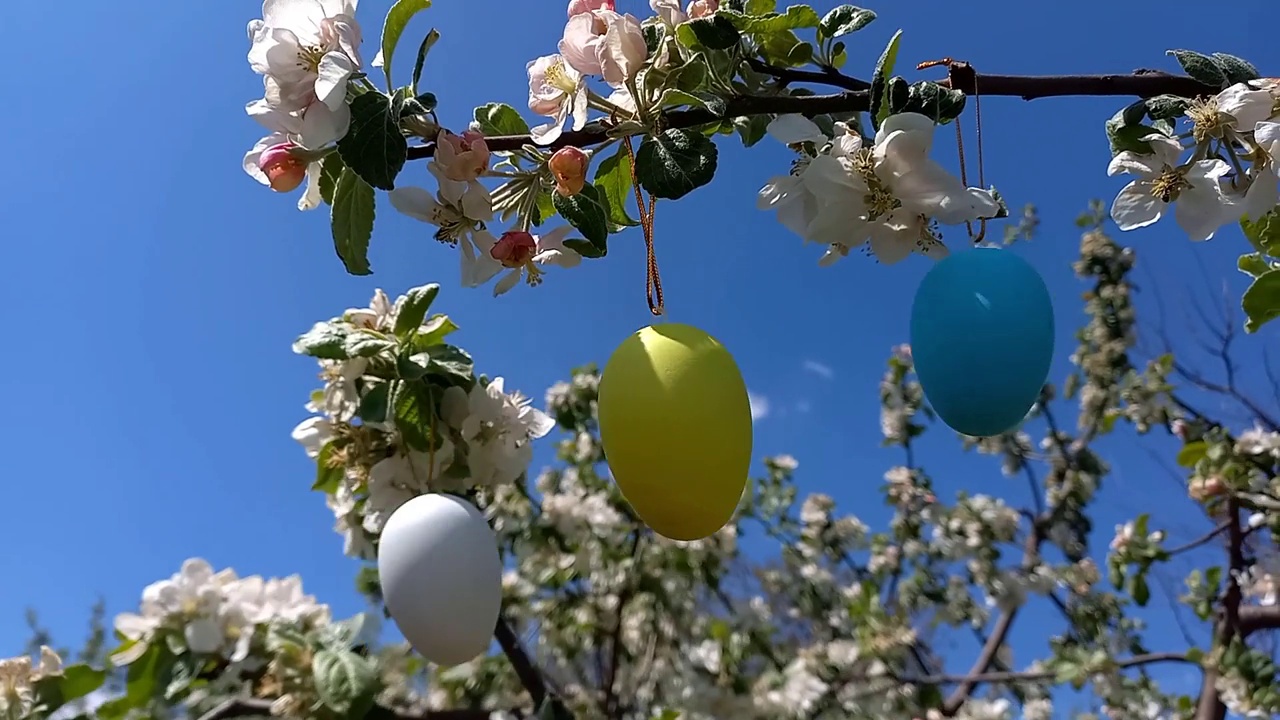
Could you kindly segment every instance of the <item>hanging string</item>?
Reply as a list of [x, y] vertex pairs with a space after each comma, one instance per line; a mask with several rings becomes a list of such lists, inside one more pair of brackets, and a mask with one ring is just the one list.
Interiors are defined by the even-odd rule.
[[[982, 188], [986, 188], [984, 161], [982, 121], [978, 75], [971, 65], [947, 57], [939, 60], [922, 62], [917, 67], [917, 71], [941, 65], [947, 65], [949, 84], [952, 89], [958, 89], [957, 86], [971, 85], [973, 90], [972, 95], [975, 107], [978, 183]], [[955, 121], [960, 173], [960, 179], [965, 186], [969, 186], [968, 179], [961, 118], [957, 117]], [[979, 230], [975, 237], [972, 222], [966, 221], [965, 225], [971, 241], [975, 244], [981, 243], [985, 237], [988, 219], [982, 217], [979, 221]], [[960, 77], [962, 73], [969, 75], [965, 83]]]
[[632, 184], [638, 208], [646, 249], [646, 298], [650, 312], [655, 316], [665, 316], [664, 298], [654, 246], [654, 220], [656, 208], [656, 197], [650, 194], [647, 210], [644, 199], [644, 194], [636, 174], [636, 158], [631, 138], [627, 135], [624, 139], [624, 146], [628, 154]]

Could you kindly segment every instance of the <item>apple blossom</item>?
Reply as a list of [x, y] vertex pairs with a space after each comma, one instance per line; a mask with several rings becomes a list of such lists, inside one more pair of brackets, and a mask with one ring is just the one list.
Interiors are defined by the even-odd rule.
[[306, 178], [308, 163], [295, 156], [292, 151], [299, 147], [293, 143], [288, 141], [272, 146], [263, 151], [258, 160], [259, 167], [266, 176], [273, 191], [289, 192], [299, 187]]
[[[299, 151], [319, 151], [334, 144], [348, 132], [350, 121], [350, 110], [345, 104], [333, 111], [321, 102], [314, 102], [299, 112], [287, 112], [271, 107], [265, 99], [246, 104], [246, 114], [272, 132], [256, 143], [244, 156], [243, 165], [245, 172], [261, 183], [283, 193], [296, 188], [300, 182], [289, 187], [300, 167], [308, 185], [298, 203], [299, 210], [312, 210], [321, 204], [319, 180], [322, 165], [318, 154]], [[269, 167], [289, 182], [274, 181], [268, 172]], [[264, 153], [275, 147], [276, 151], [264, 161]], [[283, 147], [290, 150], [288, 159], [279, 152]]]
[[358, 0], [265, 0], [262, 7], [262, 19], [249, 22], [248, 32], [251, 43], [248, 59], [253, 70], [269, 79], [267, 98], [271, 105], [286, 110], [299, 110], [318, 100], [334, 110], [345, 104], [347, 81], [362, 65], [359, 49], [362, 39], [361, 29], [354, 17]]
[[697, 19], [707, 17], [715, 13], [719, 8], [719, 0], [692, 0], [687, 7], [686, 12], [690, 19]]
[[1128, 150], [1118, 153], [1108, 165], [1108, 175], [1127, 173], [1138, 176], [1122, 189], [1113, 202], [1111, 214], [1120, 230], [1130, 230], [1148, 226], [1158, 221], [1175, 201], [1174, 215], [1178, 223], [1193, 241], [1207, 241], [1228, 219], [1227, 204], [1218, 181], [1232, 169], [1220, 159], [1200, 160], [1180, 165], [1179, 160], [1184, 148], [1175, 140], [1158, 133], [1141, 138], [1153, 148], [1151, 154], [1139, 154]]
[[612, 11], [616, 9], [614, 0], [570, 0], [567, 12], [570, 18], [576, 15], [586, 13], [594, 10], [603, 9]]
[[560, 54], [568, 65], [583, 75], [602, 75], [601, 48], [612, 19], [620, 16], [612, 10], [596, 9], [570, 17], [565, 27], [563, 36], [558, 45]]
[[647, 58], [647, 47], [639, 21], [630, 14], [622, 15], [614, 13], [607, 21], [607, 26], [602, 43], [598, 46], [600, 73], [605, 82], [616, 87], [624, 85], [631, 80]]
[[1245, 83], [1237, 83], [1223, 90], [1215, 96], [1192, 100], [1185, 111], [1186, 116], [1193, 123], [1192, 136], [1196, 142], [1204, 142], [1211, 139], [1224, 139], [1237, 132], [1251, 132], [1258, 123], [1267, 120], [1272, 114], [1273, 99], [1267, 91], [1253, 89]]
[[470, 276], [477, 285], [486, 282], [505, 268], [510, 271], [495, 285], [494, 296], [504, 294], [514, 287], [523, 276], [529, 286], [538, 286], [542, 281], [543, 271], [537, 266], [549, 264], [567, 268], [577, 266], [581, 261], [581, 255], [564, 245], [565, 238], [573, 229], [569, 226], [562, 226], [542, 235], [535, 236], [526, 231], [515, 230], [506, 232], [495, 241], [491, 235], [478, 233], [475, 239], [480, 252]]
[[663, 22], [670, 26], [676, 26], [690, 19], [688, 14], [681, 10], [680, 4], [680, 0], [649, 0], [651, 10], [661, 18]]
[[554, 176], [557, 192], [566, 197], [571, 197], [578, 194], [585, 185], [590, 159], [589, 155], [578, 147], [567, 146], [556, 151], [548, 162], [548, 167]]
[[541, 116], [552, 118], [553, 122], [532, 128], [530, 134], [535, 143], [543, 145], [550, 144], [560, 137], [565, 123], [572, 117], [572, 130], [580, 130], [586, 125], [588, 114], [588, 93], [582, 74], [566, 62], [564, 56], [558, 54], [540, 57], [528, 63], [527, 70], [529, 81], [529, 109]]
[[[805, 178], [810, 169], [813, 158], [805, 154], [794, 163], [789, 174], [771, 178], [758, 193], [757, 208], [761, 210], [776, 210], [778, 221], [793, 232], [806, 240], [813, 239], [808, 228], [817, 216], [818, 200], [805, 182]], [[771, 121], [767, 127], [768, 134], [785, 145], [789, 146], [806, 143], [818, 145], [825, 143], [828, 139], [812, 121], [799, 115], [783, 115]]]
[[436, 150], [432, 161], [446, 179], [457, 182], [471, 183], [488, 171], [490, 155], [483, 133], [475, 130], [468, 130], [459, 135], [442, 129], [436, 139]]
[[1242, 195], [1229, 195], [1228, 199], [1239, 208], [1241, 216], [1256, 220], [1276, 207], [1280, 201], [1280, 123], [1267, 121], [1256, 123], [1253, 133], [1254, 147], [1251, 154], [1252, 163], [1248, 187]]
[[405, 215], [438, 227], [434, 237], [443, 244], [456, 245], [464, 240], [479, 227], [493, 218], [491, 200], [487, 192], [474, 192], [469, 184], [447, 181], [439, 182], [439, 189], [435, 195], [422, 188], [404, 185], [395, 188], [388, 195], [393, 207]]

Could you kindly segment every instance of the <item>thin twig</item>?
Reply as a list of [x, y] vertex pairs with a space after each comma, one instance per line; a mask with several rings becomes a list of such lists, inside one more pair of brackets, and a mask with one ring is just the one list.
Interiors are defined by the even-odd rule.
[[505, 617], [500, 616], [496, 626], [494, 635], [522, 684], [533, 700], [535, 709], [540, 707], [547, 694], [547, 688], [542, 675], [533, 663], [523, 648], [519, 639]]
[[[372, 719], [383, 720], [489, 720], [496, 711], [473, 709], [431, 710], [421, 714], [405, 714], [376, 706], [367, 716]], [[198, 720], [229, 720], [233, 718], [256, 716], [270, 717], [273, 700], [257, 698], [233, 698], [223, 702], [199, 717]]]

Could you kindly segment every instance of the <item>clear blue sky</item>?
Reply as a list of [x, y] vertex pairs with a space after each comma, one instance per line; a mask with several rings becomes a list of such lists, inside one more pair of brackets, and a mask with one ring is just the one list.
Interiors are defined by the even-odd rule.
[[[332, 252], [325, 214], [296, 212], [293, 198], [270, 193], [242, 173], [239, 159], [262, 132], [241, 110], [262, 88], [245, 63], [245, 23], [259, 12], [250, 0], [189, 3], [138, 0], [121, 4], [73, 2], [58, 5], [56, 22], [38, 2], [9, 6], [9, 56], [29, 59], [5, 79], [0, 215], [6, 258], [0, 270], [0, 297], [18, 341], [0, 360], [0, 391], [13, 409], [0, 436], [7, 467], [0, 577], [0, 651], [17, 651], [24, 638], [22, 607], [37, 605], [62, 642], [77, 643], [86, 608], [103, 592], [113, 613], [133, 607], [142, 588], [196, 554], [245, 574], [303, 573], [307, 588], [345, 613], [361, 607], [327, 508], [309, 491], [311, 464], [289, 435], [315, 382], [314, 364], [289, 351], [290, 341], [314, 321], [365, 302], [376, 286], [394, 294], [429, 280], [445, 285], [438, 305], [463, 327], [460, 339], [485, 371], [536, 397], [575, 364], [603, 360], [618, 341], [650, 320], [643, 296], [642, 242], [637, 232], [614, 238], [610, 256], [501, 297], [457, 287], [458, 258], [430, 237], [428, 228], [381, 206], [371, 256], [373, 277], [349, 278]], [[919, 257], [889, 268], [854, 257], [829, 270], [816, 267], [817, 254], [754, 206], [757, 188], [788, 165], [787, 152], [768, 139], [751, 151], [724, 138], [716, 183], [658, 212], [658, 250], [672, 319], [705, 327], [733, 349], [753, 391], [768, 397], [773, 412], [757, 425], [757, 453], [793, 453], [804, 489], [827, 491], [875, 524], [885, 514], [877, 493], [883, 471], [902, 458], [879, 447], [877, 386], [889, 347], [906, 340], [911, 294], [930, 262]], [[1208, 23], [1199, 14], [1106, 0], [1035, 4], [997, 1], [878, 3], [879, 20], [855, 37], [849, 71], [865, 75], [893, 30], [905, 28], [899, 66], [948, 55], [971, 61], [980, 72], [1032, 74], [1126, 72], [1141, 67], [1177, 68], [1162, 53], [1171, 46], [1240, 54], [1274, 75], [1280, 72], [1273, 28], [1260, 22]], [[1059, 350], [1052, 380], [1065, 376], [1083, 290], [1070, 273], [1079, 237], [1071, 222], [1091, 197], [1111, 198], [1124, 181], [1105, 177], [1108, 155], [1102, 125], [1123, 99], [1073, 99], [985, 101], [987, 173], [1015, 209], [1030, 201], [1041, 207], [1041, 238], [1017, 249], [1043, 273], [1057, 304]], [[461, 128], [476, 104], [499, 99], [523, 108], [526, 61], [554, 50], [565, 17], [561, 0], [441, 2], [409, 27], [409, 45], [434, 24], [442, 33], [423, 84], [440, 97], [442, 120]], [[1141, 252], [1145, 288], [1159, 282], [1170, 298], [1227, 282], [1231, 299], [1244, 288], [1233, 267], [1245, 244], [1236, 230], [1194, 247], [1174, 227], [1161, 226], [1124, 237]], [[1104, 445], [1114, 470], [1096, 521], [1104, 543], [1115, 523], [1142, 510], [1170, 510], [1174, 537], [1187, 538], [1206, 524], [1142, 447], [1112, 440]], [[1003, 479], [990, 458], [964, 457], [941, 432], [920, 455], [943, 489], [1001, 493], [1025, 502], [1025, 483]], [[387, 0], [364, 1], [365, 59], [372, 58]], [[1234, 3], [1233, 19], [1268, 17], [1264, 0]], [[1254, 363], [1273, 332], [1242, 341]], [[401, 183], [428, 184], [425, 166], [410, 166]], [[1152, 622], [1176, 639], [1158, 596]], [[831, 367], [829, 380], [802, 369], [806, 360]], [[619, 0], [623, 10], [649, 13], [643, 0]]]

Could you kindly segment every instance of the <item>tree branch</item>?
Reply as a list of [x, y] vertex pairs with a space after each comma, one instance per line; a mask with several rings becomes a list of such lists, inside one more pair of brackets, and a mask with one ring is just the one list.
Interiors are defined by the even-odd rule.
[[[978, 685], [983, 682], [982, 678], [995, 661], [1012, 628], [1020, 607], [1015, 605], [1004, 612], [997, 621], [996, 625], [969, 673], [958, 680], [959, 686], [943, 701], [942, 714], [947, 717], [953, 717], [969, 698]], [[1023, 568], [1033, 567], [1039, 554], [1040, 545], [1044, 536], [1038, 519], [1033, 519], [1031, 530], [1025, 542], [1024, 549]]]
[[[911, 677], [894, 677], [895, 682], [914, 685], [943, 685], [950, 684], [977, 685], [983, 683], [1004, 683], [1029, 682], [1054, 679], [1057, 674], [1053, 671], [1002, 671], [975, 673], [962, 675], [942, 674], [915, 678]], [[1164, 662], [1177, 662], [1186, 663], [1190, 662], [1183, 653], [1171, 652], [1160, 652], [1140, 655], [1116, 662], [1114, 668], [1124, 669]]]
[[[986, 75], [954, 73], [958, 80], [955, 88], [969, 95], [1021, 97], [1026, 100], [1049, 97], [1084, 96], [1121, 96], [1145, 98], [1165, 94], [1172, 94], [1187, 97], [1216, 93], [1217, 89], [1184, 76], [1142, 71], [1127, 75], [1072, 75], [1050, 76]], [[809, 116], [831, 113], [867, 111], [870, 106], [869, 90], [851, 90], [840, 94], [801, 96], [739, 96], [727, 99], [725, 112], [722, 117], [702, 108], [669, 111], [663, 115], [666, 128], [689, 128], [734, 117], [794, 113]], [[543, 147], [552, 150], [567, 146], [585, 147], [609, 140], [604, 123], [593, 123], [582, 130], [564, 132], [555, 142]], [[490, 151], [513, 151], [534, 143], [528, 135], [486, 137]], [[831, 84], [843, 75], [804, 71], [787, 71], [792, 77], [801, 72], [808, 81]], [[434, 154], [434, 145], [409, 147], [409, 160], [428, 158]], [[839, 83], [864, 87], [869, 85], [855, 77]], [[952, 80], [944, 79], [938, 83], [950, 88]]]
[[535, 711], [541, 706], [548, 693], [544, 679], [523, 648], [513, 629], [504, 616], [500, 616], [494, 634], [503, 652], [511, 663], [518, 678], [533, 700]]
[[1174, 548], [1168, 551], [1170, 556], [1174, 556], [1206, 544], [1229, 529], [1230, 525], [1230, 521], [1226, 521], [1211, 531], [1194, 540], [1180, 546]]

